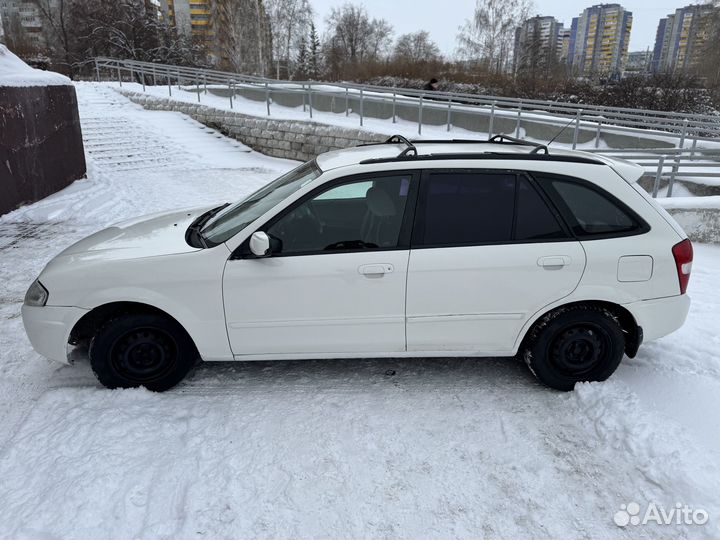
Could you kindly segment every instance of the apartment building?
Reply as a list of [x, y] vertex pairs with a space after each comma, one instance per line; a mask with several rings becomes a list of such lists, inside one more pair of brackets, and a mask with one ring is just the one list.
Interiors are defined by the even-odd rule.
[[163, 17], [181, 34], [205, 41], [209, 41], [212, 37], [211, 16], [211, 9], [210, 0], [160, 0], [160, 8]]
[[703, 53], [708, 43], [711, 21], [714, 9], [711, 5], [689, 5], [679, 9], [659, 21], [653, 53], [652, 68], [653, 72], [691, 71], [698, 66], [702, 59]]
[[536, 16], [524, 21], [520, 27], [516, 28], [513, 66], [515, 74], [525, 71], [537, 73], [547, 73], [558, 65], [563, 47], [563, 24], [557, 21], [553, 16]]
[[618, 4], [598, 4], [585, 9], [579, 17], [573, 19], [571, 26], [571, 34], [568, 47], [568, 59], [572, 72], [579, 76], [588, 77], [597, 76], [615, 78], [620, 76], [627, 58], [632, 24], [632, 13]]
[[623, 72], [627, 75], [634, 74], [638, 75], [642, 74], [646, 74], [650, 72], [651, 64], [653, 55], [653, 51], [636, 51], [628, 53], [628, 58]]
[[0, 0], [0, 15], [4, 36], [4, 42], [13, 49], [26, 53], [44, 50], [47, 44], [46, 37], [43, 32], [43, 22], [41, 14], [36, 3], [30, 0]]

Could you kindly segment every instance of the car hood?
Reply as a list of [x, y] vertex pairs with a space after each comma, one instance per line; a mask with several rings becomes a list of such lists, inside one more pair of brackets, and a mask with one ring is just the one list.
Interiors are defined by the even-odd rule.
[[205, 207], [148, 215], [120, 222], [83, 239], [69, 247], [59, 254], [57, 258], [77, 258], [85, 260], [98, 259], [129, 259], [168, 255], [197, 251], [198, 249], [187, 244], [185, 234], [188, 227], [196, 218], [215, 206]]

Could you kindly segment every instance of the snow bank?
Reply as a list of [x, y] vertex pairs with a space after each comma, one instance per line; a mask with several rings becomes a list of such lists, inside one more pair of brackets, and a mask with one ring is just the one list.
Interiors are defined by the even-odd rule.
[[58, 73], [39, 70], [29, 66], [21, 60], [5, 46], [0, 43], [0, 87], [4, 86], [15, 87], [46, 86], [69, 85], [71, 83], [70, 79]]

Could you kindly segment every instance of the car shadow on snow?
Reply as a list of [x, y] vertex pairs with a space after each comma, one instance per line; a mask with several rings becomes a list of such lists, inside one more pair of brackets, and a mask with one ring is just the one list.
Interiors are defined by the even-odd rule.
[[343, 359], [295, 360], [239, 362], [204, 362], [198, 365], [178, 388], [183, 389], [230, 389], [239, 387], [271, 389], [276, 386], [324, 390], [332, 389], [354, 391], [391, 386], [401, 389], [422, 388], [449, 388], [473, 386], [479, 388], [507, 388], [542, 389], [522, 361], [513, 358], [384, 358], [380, 359]]
[[[553, 391], [545, 388], [535, 379], [522, 361], [513, 357], [460, 358], [456, 357], [432, 358], [331, 359], [255, 361], [200, 362], [173, 391], [188, 391], [198, 390], [231, 391], [239, 388], [270, 389], [277, 386], [313, 389], [354, 389], [359, 390], [387, 386], [408, 389], [415, 387], [432, 388], [454, 387], [501, 388], [505, 390], [511, 387], [528, 390]], [[72, 366], [64, 366], [58, 370], [63, 380], [85, 383], [94, 380], [86, 349], [80, 348], [71, 353]]]

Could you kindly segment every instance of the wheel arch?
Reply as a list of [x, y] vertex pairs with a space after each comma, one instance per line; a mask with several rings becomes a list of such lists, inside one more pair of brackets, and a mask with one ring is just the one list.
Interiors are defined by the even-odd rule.
[[603, 308], [609, 311], [617, 320], [625, 336], [625, 354], [631, 358], [635, 357], [643, 339], [643, 332], [632, 313], [620, 304], [601, 300], [579, 300], [555, 306], [553, 308], [539, 312], [529, 321], [525, 325], [522, 332], [517, 351], [522, 351], [526, 346], [531, 334], [537, 323], [547, 316], [553, 313], [570, 307], [589, 306]]
[[168, 318], [177, 324], [185, 333], [194, 344], [197, 351], [198, 349], [197, 344], [190, 333], [175, 317], [163, 310], [154, 306], [140, 302], [130, 301], [118, 301], [100, 305], [92, 309], [81, 317], [75, 324], [71, 331], [67, 342], [72, 345], [76, 345], [89, 340], [93, 337], [104, 323], [113, 318], [122, 315], [145, 314], [155, 314]]

